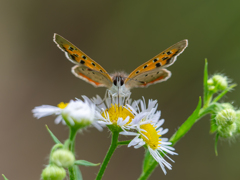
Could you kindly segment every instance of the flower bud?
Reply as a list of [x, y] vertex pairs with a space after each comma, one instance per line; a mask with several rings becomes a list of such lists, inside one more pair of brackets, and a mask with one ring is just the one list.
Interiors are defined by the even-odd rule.
[[51, 162], [52, 162], [58, 166], [61, 167], [67, 168], [73, 165], [75, 160], [75, 158], [72, 152], [68, 150], [64, 149], [59, 149], [55, 151], [54, 151], [52, 155], [51, 156]]
[[227, 138], [232, 137], [235, 132], [236, 134], [237, 128], [237, 127], [236, 123], [233, 123], [233, 124], [223, 127], [224, 126], [219, 126], [218, 128], [218, 132], [220, 136], [220, 137]]
[[214, 85], [217, 91], [218, 90], [224, 90], [228, 87], [228, 83], [227, 78], [226, 76], [218, 75], [214, 75], [212, 78], [213, 84], [211, 85]]
[[237, 133], [240, 133], [240, 110], [237, 110], [236, 113], [236, 121], [237, 129]]
[[224, 109], [230, 109], [234, 110], [234, 106], [232, 104], [228, 103], [221, 103], [221, 107]]
[[63, 180], [66, 176], [66, 170], [65, 172], [64, 168], [56, 166], [56, 165], [51, 164], [49, 165], [42, 171], [41, 178], [44, 180]]
[[228, 109], [221, 110], [221, 111], [217, 113], [216, 118], [216, 124], [219, 126], [223, 126], [223, 127], [233, 124], [236, 120], [236, 113], [233, 109], [227, 108]]
[[67, 106], [67, 107], [62, 110], [62, 115], [67, 125], [71, 127], [77, 128], [77, 129], [85, 127], [90, 125], [93, 123], [95, 115], [95, 105], [90, 103], [86, 101], [84, 102], [80, 100], [75, 100], [77, 101], [70, 101], [70, 102]]

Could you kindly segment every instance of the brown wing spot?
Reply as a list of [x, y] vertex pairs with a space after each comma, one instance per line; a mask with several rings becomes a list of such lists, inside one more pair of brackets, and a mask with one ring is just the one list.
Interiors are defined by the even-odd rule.
[[148, 67], [148, 65], [146, 65], [142, 68], [144, 69]]
[[95, 66], [96, 66], [95, 63], [92, 62], [92, 65]]
[[101, 70], [100, 68], [100, 72], [104, 72]]
[[86, 59], [86, 56], [83, 55], [82, 58], [85, 59]]
[[85, 61], [81, 60], [80, 62], [81, 64], [85, 64]]
[[161, 65], [162, 64], [158, 63], [157, 62], [156, 67], [161, 67]]
[[140, 71], [136, 71], [136, 74], [140, 73], [138, 72]]
[[163, 57], [162, 60], [164, 60], [168, 59], [168, 57]]
[[172, 52], [170, 51], [168, 51], [167, 54], [168, 55], [172, 54]]
[[96, 74], [93, 72], [92, 70], [92, 74]]
[[166, 64], [170, 64], [172, 62], [169, 62], [173, 59], [171, 58], [169, 59], [168, 59]]
[[76, 57], [79, 57], [79, 55], [77, 54], [72, 54]]
[[86, 70], [90, 71], [94, 71], [92, 69], [89, 68]]
[[71, 54], [70, 55], [73, 60], [76, 60], [75, 56]]
[[73, 51], [75, 49], [72, 47], [70, 45], [68, 49], [71, 51]]
[[147, 74], [144, 76], [147, 77], [149, 75]]
[[158, 61], [158, 58], [157, 58], [153, 60], [154, 63]]
[[159, 72], [156, 73], [159, 74]]

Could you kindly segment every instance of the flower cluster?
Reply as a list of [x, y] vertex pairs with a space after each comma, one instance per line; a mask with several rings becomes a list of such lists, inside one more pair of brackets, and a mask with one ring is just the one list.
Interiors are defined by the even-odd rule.
[[[167, 138], [161, 137], [168, 132], [168, 129], [164, 129], [161, 127], [164, 122], [164, 119], [160, 119], [161, 112], [157, 110], [158, 105], [156, 100], [149, 100], [147, 105], [144, 98], [141, 100], [132, 101], [129, 96], [127, 97], [115, 97], [109, 94], [104, 100], [97, 96], [91, 100], [97, 107], [96, 115], [96, 119], [98, 119], [98, 123], [103, 125], [107, 125], [110, 129], [113, 127], [120, 128], [120, 134], [130, 136], [134, 136], [133, 140], [128, 144], [128, 147], [133, 146], [135, 148], [139, 148], [146, 145], [153, 158], [157, 161], [165, 174], [166, 174], [165, 166], [166, 167], [171, 170], [172, 165], [163, 158], [163, 154], [165, 156], [173, 162], [174, 162], [170, 157], [166, 155], [167, 153], [173, 155], [178, 155], [173, 151], [175, 150], [171, 145]], [[90, 100], [86, 97], [83, 98], [90, 102]]]
[[52, 115], [58, 115], [54, 122], [58, 123], [62, 122], [62, 123], [74, 128], [81, 129], [90, 125], [93, 125], [100, 130], [106, 126], [110, 129], [114, 129], [120, 132], [120, 134], [134, 137], [128, 145], [128, 147], [133, 146], [135, 148], [139, 148], [146, 145], [153, 158], [157, 161], [165, 174], [166, 174], [165, 166], [166, 167], [171, 170], [172, 165], [163, 158], [164, 155], [173, 162], [175, 162], [166, 154], [177, 155], [174, 151], [175, 150], [171, 145], [167, 138], [161, 137], [169, 131], [161, 127], [164, 122], [164, 119], [160, 119], [161, 112], [157, 110], [158, 105], [156, 100], [148, 100], [148, 106], [144, 99], [131, 102], [130, 96], [124, 97], [120, 97], [114, 96], [109, 93], [103, 100], [99, 95], [91, 99], [83, 95], [84, 102], [78, 99], [74, 101], [72, 100], [68, 103], [60, 103], [57, 107], [46, 105], [38, 106], [33, 109], [33, 113], [36, 118]]

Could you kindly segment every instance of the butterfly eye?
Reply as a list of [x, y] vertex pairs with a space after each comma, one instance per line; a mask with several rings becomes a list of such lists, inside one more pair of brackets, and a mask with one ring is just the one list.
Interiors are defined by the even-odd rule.
[[121, 86], [124, 84], [124, 81], [122, 77], [115, 77], [114, 81], [113, 82], [113, 83], [116, 87], [119, 81]]

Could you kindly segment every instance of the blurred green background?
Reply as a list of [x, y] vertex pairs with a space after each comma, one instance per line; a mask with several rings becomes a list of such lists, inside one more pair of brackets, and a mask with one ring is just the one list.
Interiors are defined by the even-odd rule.
[[[60, 124], [55, 126], [53, 116], [37, 120], [33, 118], [31, 111], [34, 107], [43, 104], [56, 105], [62, 101], [66, 102], [73, 98], [85, 95], [92, 97], [98, 94], [103, 97], [105, 88], [95, 88], [91, 85], [73, 76], [70, 71], [73, 65], [56, 46], [52, 40], [54, 32], [60, 34], [78, 47], [93, 59], [99, 63], [110, 73], [120, 69], [129, 73], [141, 64], [175, 43], [183, 39], [189, 39], [189, 45], [185, 52], [179, 56], [175, 64], [168, 68], [172, 73], [172, 77], [166, 82], [154, 85], [146, 89], [133, 89], [132, 94], [133, 99], [144, 97], [158, 100], [162, 116], [166, 120], [164, 127], [170, 129], [166, 137], [170, 137], [194, 110], [198, 101], [198, 97], [202, 95], [202, 86], [204, 59], [208, 57], [210, 74], [217, 72], [223, 73], [227, 75], [239, 84], [240, 52], [240, 1], [232, 0], [198, 0], [167, 1], [160, 0], [150, 1], [132, 0], [112, 1], [108, 0], [96, 1], [89, 0], [79, 1], [32, 1], [28, 0], [14, 1], [2, 0], [0, 8], [0, 50], [0, 77], [1, 81], [0, 94], [1, 103], [0, 140], [0, 174], [4, 173], [10, 180], [39, 179], [42, 170], [48, 162], [48, 155], [53, 142], [45, 128], [45, 123], [61, 141], [65, 140], [68, 135], [68, 128]], [[227, 179], [236, 180], [240, 178], [239, 138], [235, 142], [221, 141], [218, 146], [219, 156], [214, 155], [214, 135], [209, 135], [209, 115], [193, 126], [189, 133], [175, 146], [178, 156], [172, 156], [175, 161], [172, 169], [165, 177], [159, 166], [149, 179], [182, 179], [186, 180], [193, 179], [216, 179], [223, 180]], [[133, 148], [121, 147], [114, 154], [103, 178], [104, 180], [137, 179], [141, 171], [141, 165], [144, 152], [143, 148], [137, 150]], [[102, 162], [110, 143], [110, 134], [106, 128], [102, 133], [93, 128], [89, 128], [77, 136], [76, 152], [79, 159], [83, 159], [96, 163]], [[99, 167], [81, 167], [84, 180], [90, 180], [95, 178]], [[226, 96], [224, 101], [233, 102], [237, 107], [240, 103], [239, 86], [234, 91]]]

